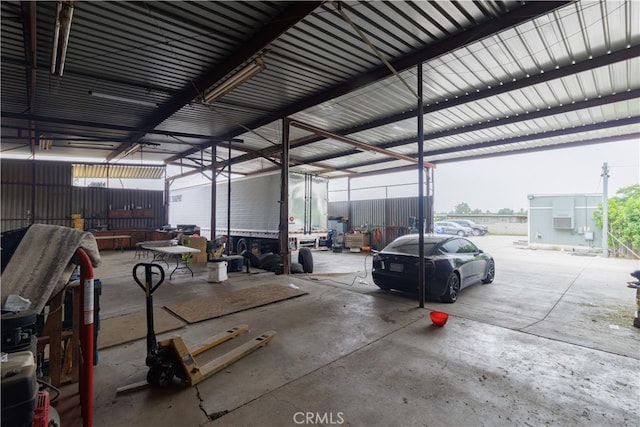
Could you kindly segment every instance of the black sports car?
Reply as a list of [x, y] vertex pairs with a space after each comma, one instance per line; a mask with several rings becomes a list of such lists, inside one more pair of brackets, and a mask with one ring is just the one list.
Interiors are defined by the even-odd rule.
[[[459, 237], [437, 236], [425, 235], [424, 240], [425, 270], [425, 281], [426, 295], [439, 298], [443, 301], [452, 303], [456, 301], [461, 289], [476, 282], [481, 282], [487, 284], [493, 282], [495, 275], [495, 262], [491, 255], [485, 253], [470, 241], [465, 238]], [[413, 293], [418, 293], [418, 260], [419, 234], [412, 234], [399, 237], [379, 252], [374, 255], [372, 276], [375, 284], [382, 289], [388, 290], [393, 289]]]

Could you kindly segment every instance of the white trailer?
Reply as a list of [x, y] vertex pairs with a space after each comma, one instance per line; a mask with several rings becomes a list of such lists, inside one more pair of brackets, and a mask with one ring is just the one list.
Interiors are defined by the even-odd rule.
[[[211, 234], [211, 184], [170, 190], [169, 209], [169, 223], [174, 224], [194, 224], [200, 226], [201, 234], [210, 239], [214, 236], [228, 235], [230, 247], [233, 252], [240, 253], [246, 249], [263, 253], [270, 252], [279, 253], [280, 197], [280, 173], [270, 174], [232, 180], [230, 186], [230, 225], [228, 221], [229, 184], [225, 181], [217, 184], [216, 193], [216, 232]], [[327, 179], [307, 174], [289, 173], [289, 211], [288, 220], [290, 249], [296, 249], [302, 246], [320, 246], [327, 238], [328, 183]]]

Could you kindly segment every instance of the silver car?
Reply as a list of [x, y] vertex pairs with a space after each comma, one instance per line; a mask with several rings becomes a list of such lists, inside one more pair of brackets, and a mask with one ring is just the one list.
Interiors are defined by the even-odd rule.
[[466, 236], [473, 235], [473, 231], [470, 227], [466, 227], [451, 221], [436, 221], [434, 224], [434, 234], [446, 234], [457, 235], [462, 237]]

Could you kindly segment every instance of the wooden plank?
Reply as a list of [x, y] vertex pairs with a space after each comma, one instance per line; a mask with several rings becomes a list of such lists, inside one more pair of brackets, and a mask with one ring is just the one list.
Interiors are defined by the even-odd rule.
[[249, 327], [245, 324], [239, 325], [220, 333], [215, 336], [207, 343], [198, 345], [191, 353], [194, 357], [202, 353], [239, 335], [248, 331]]
[[[45, 345], [50, 344], [51, 340], [52, 339], [48, 336], [42, 335], [37, 337], [38, 353], [41, 353], [41, 347], [42, 349]], [[62, 339], [65, 340], [71, 337], [73, 332], [68, 330], [64, 330], [66, 331], [62, 331], [61, 336]]]
[[58, 387], [61, 385], [62, 343], [62, 307], [64, 295], [64, 290], [51, 298], [49, 304], [49, 312], [46, 323], [48, 327], [48, 336], [50, 337], [49, 352], [49, 374], [52, 385]]
[[[201, 367], [200, 372], [202, 375], [198, 382], [203, 380], [213, 375], [229, 366], [238, 360], [246, 356], [259, 348], [264, 346], [276, 335], [276, 331], [268, 331], [246, 343], [211, 361]], [[197, 383], [196, 381], [192, 385]]]
[[[74, 321], [72, 325], [71, 350], [71, 363], [72, 365], [71, 380], [74, 384], [79, 381], [80, 351], [80, 323], [75, 321]], [[81, 313], [82, 302], [80, 300], [80, 295], [79, 286], [73, 289], [73, 319], [80, 319], [83, 313]], [[93, 361], [91, 361], [92, 365]]]
[[149, 387], [149, 385], [146, 380], [116, 388], [116, 394], [118, 394], [135, 391], [147, 388]]

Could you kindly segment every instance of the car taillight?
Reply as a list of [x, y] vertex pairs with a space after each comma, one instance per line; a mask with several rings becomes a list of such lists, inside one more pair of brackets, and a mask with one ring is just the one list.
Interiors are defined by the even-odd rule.
[[384, 262], [379, 254], [374, 254], [373, 257], [373, 265], [372, 263], [373, 269], [385, 269]]

